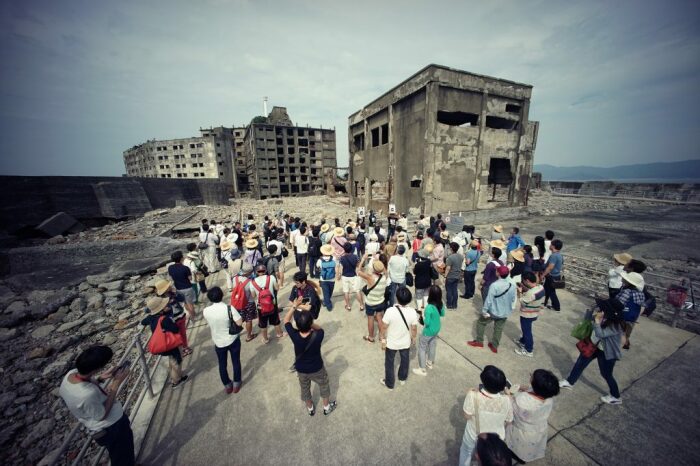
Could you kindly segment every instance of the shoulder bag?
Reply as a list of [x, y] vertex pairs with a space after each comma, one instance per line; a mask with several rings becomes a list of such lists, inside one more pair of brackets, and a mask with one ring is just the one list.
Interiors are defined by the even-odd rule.
[[410, 334], [410, 329], [399, 305], [397, 305], [394, 307], [398, 310], [401, 317], [406, 327]]
[[317, 331], [312, 331], [311, 337], [303, 351], [298, 355], [296, 357], [294, 362], [290, 367], [288, 371], [292, 373], [297, 371], [295, 366], [296, 364], [300, 359], [308, 350], [315, 340], [317, 335]]
[[362, 291], [364, 295], [368, 295], [373, 289], [377, 287], [377, 286], [381, 280], [381, 276], [380, 275], [377, 279], [377, 280], [374, 285], [371, 286], [373, 287], [368, 288], [367, 284], [363, 286]]
[[233, 319], [230, 305], [227, 305], [228, 316], [229, 320], [229, 335], [237, 335], [241, 333], [243, 331], [243, 327], [237, 324]]
[[205, 236], [205, 240], [199, 243], [198, 248], [199, 249], [201, 250], [209, 248], [208, 247], [208, 243], [207, 243], [209, 232], [207, 232]]
[[176, 333], [165, 331], [162, 326], [165, 316], [161, 316], [158, 321], [147, 344], [147, 348], [151, 354], [162, 354], [177, 348], [183, 344], [181, 333]]
[[557, 279], [556, 280], [553, 276], [552, 279], [552, 285], [554, 289], [564, 289], [566, 285], [564, 276], [563, 274]]
[[499, 298], [505, 295], [511, 289], [512, 285], [512, 283], [509, 283], [508, 288], [503, 292], [495, 296], [494, 295], [494, 299]]
[[410, 287], [414, 286], [414, 278], [412, 273], [407, 271], [405, 275], [405, 280], [406, 286]]

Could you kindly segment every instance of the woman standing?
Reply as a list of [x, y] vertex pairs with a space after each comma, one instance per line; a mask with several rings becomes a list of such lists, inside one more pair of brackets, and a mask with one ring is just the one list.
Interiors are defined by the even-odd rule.
[[363, 265], [368, 259], [368, 253], [364, 253], [361, 261], [357, 265], [356, 272], [358, 277], [362, 278], [366, 283], [362, 290], [365, 295], [365, 311], [367, 318], [367, 322], [368, 334], [362, 338], [367, 342], [374, 343], [374, 338], [375, 330], [374, 323], [376, 320], [378, 329], [381, 330], [381, 323], [383, 315], [387, 305], [385, 298], [385, 290], [387, 286], [387, 280], [384, 275], [385, 269], [384, 264], [378, 260], [372, 261], [372, 272], [368, 273], [363, 270]]
[[221, 268], [217, 256], [217, 249], [219, 238], [213, 231], [210, 231], [210, 225], [202, 225], [202, 231], [199, 235], [200, 247], [205, 246], [207, 247], [202, 249], [203, 259], [204, 264], [210, 273], [216, 272]]
[[419, 338], [418, 357], [420, 367], [412, 369], [414, 374], [423, 376], [427, 375], [426, 367], [432, 370], [435, 359], [438, 335], [441, 328], [441, 323], [440, 318], [445, 316], [445, 309], [443, 305], [441, 288], [437, 286], [431, 286], [429, 290], [428, 303], [423, 316], [423, 320], [424, 328]]
[[424, 244], [418, 252], [418, 257], [415, 263], [413, 271], [415, 277], [414, 281], [415, 287], [415, 296], [417, 311], [422, 311], [426, 305], [426, 297], [428, 296], [429, 290], [433, 282], [437, 277], [437, 273], [433, 267], [429, 258], [433, 248], [432, 244]]
[[589, 357], [580, 354], [569, 375], [566, 379], [559, 382], [561, 388], [571, 389], [591, 361], [597, 359], [600, 372], [608, 385], [611, 394], [601, 397], [602, 401], [608, 404], [622, 404], [619, 389], [613, 375], [613, 371], [616, 361], [621, 358], [621, 340], [625, 330], [625, 324], [622, 313], [623, 307], [618, 300], [597, 300], [599, 311], [594, 314], [593, 333], [590, 340], [597, 346], [594, 353]]
[[[150, 314], [142, 320], [141, 324], [149, 327], [152, 333], [158, 329], [159, 325], [163, 332], [179, 333], [180, 329], [172, 319], [172, 309], [169, 305], [170, 298], [164, 297], [152, 297], [145, 302]], [[160, 353], [160, 355], [169, 357], [169, 364], [171, 387], [175, 389], [188, 379], [188, 375], [183, 375], [181, 367], [182, 359], [179, 346], [166, 352]]]

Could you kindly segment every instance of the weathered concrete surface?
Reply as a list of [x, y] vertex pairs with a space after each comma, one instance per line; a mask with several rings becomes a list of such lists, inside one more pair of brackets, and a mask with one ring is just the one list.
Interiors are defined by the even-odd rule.
[[[548, 368], [559, 376], [566, 376], [578, 354], [569, 333], [587, 303], [564, 291], [562, 313], [547, 312], [534, 324], [535, 359], [516, 357], [511, 339], [520, 335], [516, 316], [511, 318], [506, 325], [500, 353], [466, 347], [465, 341], [471, 340], [479, 306], [461, 299], [459, 311], [450, 311], [444, 319], [435, 367], [425, 379], [409, 373], [408, 383], [389, 391], [378, 383], [383, 374], [384, 355], [378, 344], [366, 344], [361, 338], [366, 332], [366, 319], [354, 304], [352, 312], [344, 311], [341, 297], [336, 291], [334, 312], [322, 311], [320, 323], [326, 331], [323, 355], [331, 379], [332, 397], [337, 398], [339, 407], [330, 417], [324, 417], [319, 408], [315, 417], [308, 417], [300, 400], [296, 375], [286, 372], [294, 357], [291, 343], [287, 338], [264, 345], [259, 338], [242, 345], [243, 387], [238, 395], [225, 395], [219, 379], [216, 359], [207, 326], [202, 320], [192, 334], [195, 353], [186, 359], [185, 368], [194, 378], [178, 391], [165, 390], [143, 445], [141, 462], [154, 464], [456, 464], [464, 425], [461, 408], [466, 389], [478, 385], [480, 368], [489, 363], [501, 367], [513, 383], [526, 383], [535, 368]], [[666, 464], [698, 464], [691, 443], [682, 448], [678, 442], [692, 442], [698, 424], [678, 421], [695, 415], [697, 395], [685, 396], [697, 386], [697, 379], [685, 378], [699, 345], [695, 335], [644, 319], [635, 331], [633, 348], [614, 369], [623, 394], [623, 406], [602, 406], [599, 398], [607, 389], [594, 364], [590, 366], [572, 392], [564, 392], [556, 399], [551, 424], [547, 458], [531, 464], [542, 465], [640, 464], [623, 459], [644, 457], [634, 450], [657, 449], [673, 456]], [[688, 414], [684, 418], [662, 415], [655, 408], [675, 403]], [[639, 432], [677, 432], [676, 448], [667, 451], [670, 434], [628, 437]], [[658, 386], [662, 380], [678, 381], [657, 395], [644, 389]], [[411, 367], [417, 367], [416, 355], [411, 351]], [[314, 400], [319, 403], [318, 387], [313, 389]], [[590, 453], [603, 443], [597, 454]]]

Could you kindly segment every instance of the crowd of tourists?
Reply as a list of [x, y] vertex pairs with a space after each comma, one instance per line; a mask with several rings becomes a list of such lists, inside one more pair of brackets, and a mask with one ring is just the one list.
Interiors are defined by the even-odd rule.
[[[433, 217], [422, 216], [409, 228], [407, 215], [391, 213], [383, 222], [371, 210], [368, 216], [344, 221], [327, 219], [314, 223], [289, 215], [266, 217], [258, 225], [251, 214], [243, 224], [203, 220], [196, 241], [172, 255], [167, 277], [156, 281], [141, 323], [152, 330], [148, 350], [168, 357], [171, 387], [175, 390], [189, 379], [182, 371], [182, 359], [193, 354], [187, 337], [188, 323], [203, 318], [210, 330], [224, 391], [229, 394], [241, 391], [241, 339], [249, 343], [259, 336], [263, 344], [289, 336], [296, 356], [290, 370], [297, 373], [302, 401], [311, 417], [317, 412], [311, 393], [311, 382], [319, 385], [323, 415], [329, 415], [336, 409], [322, 355], [324, 332], [319, 324], [321, 312], [352, 312], [353, 308], [365, 314], [367, 327], [362, 337], [368, 344], [380, 343], [385, 355], [385, 372], [379, 382], [389, 390], [406, 383], [410, 372], [419, 377], [428, 376], [435, 363], [442, 320], [448, 312], [458, 310], [459, 299], [474, 300], [478, 289], [481, 298], [475, 338], [466, 344], [482, 351], [487, 327], [494, 326], [486, 348], [496, 354], [500, 350], [503, 327], [513, 312], [519, 316], [521, 336], [515, 340], [515, 355], [532, 359], [536, 348], [532, 330], [541, 312], [562, 310], [556, 291], [564, 286], [563, 241], [550, 230], [527, 245], [516, 226], [505, 236], [502, 225], [494, 225], [486, 236], [478, 237], [472, 225], [452, 235], [440, 213]], [[600, 297], [577, 330], [580, 354], [567, 378], [560, 380], [546, 369], [535, 370], [528, 384], [511, 386], [502, 370], [490, 365], [483, 368], [480, 385], [467, 393], [462, 410], [467, 421], [460, 449], [460, 465], [489, 456], [504, 458], [503, 465], [514, 461], [527, 462], [544, 457], [547, 437], [547, 420], [560, 388], [571, 389], [594, 358], [611, 392], [601, 400], [612, 405], [623, 402], [612, 372], [624, 349], [629, 349], [633, 326], [644, 310], [646, 299], [643, 275], [646, 265], [627, 254], [615, 254], [608, 282], [609, 295]], [[126, 453], [132, 434], [114, 393], [129, 369], [121, 366], [102, 373], [112, 357], [110, 348], [96, 346], [79, 355], [76, 367], [64, 377], [60, 392], [70, 410], [108, 450], [113, 464], [133, 464], [133, 453]], [[286, 299], [279, 294], [290, 270], [293, 285]], [[409, 371], [411, 346], [417, 345], [418, 366]], [[332, 299], [337, 283], [342, 290], [342, 304]], [[207, 277], [224, 274], [223, 287]], [[97, 382], [112, 379], [106, 389]], [[395, 368], [396, 353], [399, 357], [398, 374]], [[195, 311], [201, 302], [204, 307], [201, 313]], [[484, 266], [478, 279], [479, 263]]]

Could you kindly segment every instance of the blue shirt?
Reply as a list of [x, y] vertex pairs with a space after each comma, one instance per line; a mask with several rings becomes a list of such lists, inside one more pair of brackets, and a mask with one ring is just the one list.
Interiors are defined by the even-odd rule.
[[551, 276], [556, 277], [560, 277], [562, 272], [563, 264], [563, 258], [560, 252], [552, 253], [547, 261], [547, 267], [551, 264], [554, 266], [550, 273]]
[[469, 264], [465, 266], [465, 271], [472, 272], [476, 272], [478, 267], [478, 260], [480, 256], [480, 252], [475, 249], [469, 249], [466, 254], [466, 258], [469, 262]]
[[483, 306], [482, 313], [488, 313], [494, 318], [508, 318], [512, 313], [516, 297], [516, 286], [508, 280], [504, 279], [499, 279], [490, 285], [487, 297]]
[[511, 235], [508, 240], [507, 248], [507, 252], [509, 252], [525, 246], [525, 243], [520, 236], [521, 235]]

